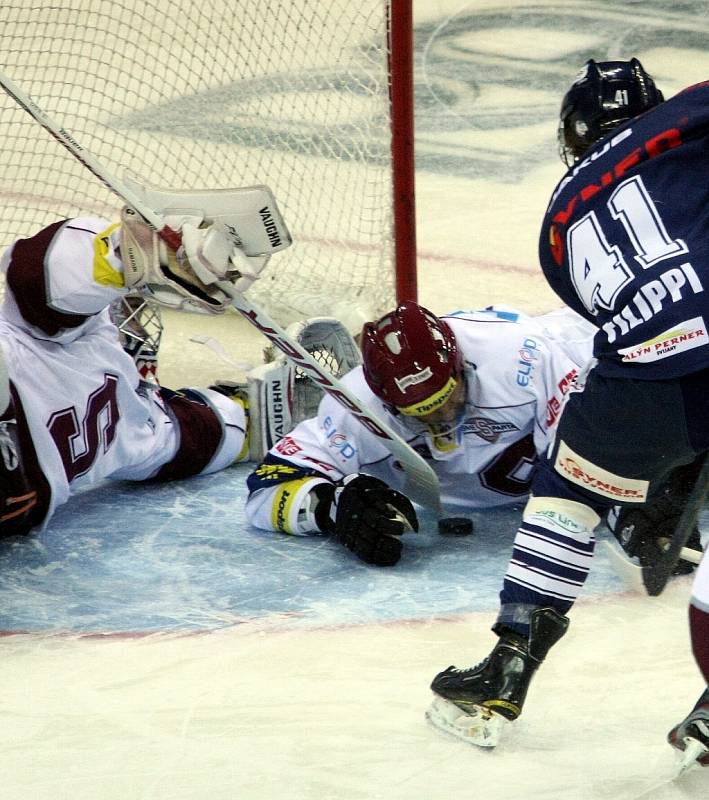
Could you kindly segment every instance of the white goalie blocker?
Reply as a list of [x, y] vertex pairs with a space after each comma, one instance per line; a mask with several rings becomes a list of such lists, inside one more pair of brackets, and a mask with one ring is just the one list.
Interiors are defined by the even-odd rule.
[[[249, 460], [261, 462], [268, 451], [300, 422], [316, 415], [323, 391], [313, 380], [298, 368], [284, 355], [279, 353], [268, 362], [253, 369], [247, 374], [250, 422], [250, 445]], [[294, 323], [287, 329], [288, 334], [338, 379], [361, 363], [361, 354], [351, 334], [339, 320], [326, 317], [318, 317]]]
[[265, 185], [236, 188], [182, 191], [155, 188], [139, 182], [133, 177], [125, 176], [124, 182], [140, 199], [163, 217], [187, 215], [202, 216], [204, 223], [226, 228], [233, 243], [248, 257], [267, 257], [292, 245], [292, 239], [279, 210], [271, 190]]
[[[265, 266], [271, 255], [290, 246], [292, 239], [269, 188], [264, 185], [231, 189], [179, 191], [157, 189], [127, 177], [126, 184], [141, 206], [147, 205], [181, 232], [190, 270], [183, 270], [177, 257], [165, 253], [165, 244], [159, 242], [152, 231], [147, 232], [152, 238], [151, 245], [145, 244], [145, 238], [137, 243], [134, 253], [140, 257], [152, 246], [161, 248], [148, 258], [156, 265], [152, 272], [154, 280], [141, 280], [149, 289], [149, 295], [153, 301], [183, 310], [218, 312], [230, 304], [231, 299], [221, 295], [210, 274], [200, 275], [198, 246], [191, 246], [188, 237], [189, 230], [209, 228], [221, 240], [229, 243], [230, 250], [216, 258], [229, 258], [234, 269], [229, 278], [237, 289], [244, 290], [240, 284], [245, 271], [256, 278]], [[285, 355], [268, 351], [270, 361], [247, 372], [250, 423], [249, 432], [249, 460], [261, 461], [272, 446], [299, 422], [315, 414], [324, 391]], [[321, 317], [293, 323], [286, 332], [337, 378], [361, 363], [361, 356], [354, 339], [342, 323], [335, 318]], [[131, 215], [124, 208], [123, 225], [132, 226]], [[133, 227], [135, 238], [147, 236], [145, 229]], [[128, 262], [125, 269], [130, 270], [131, 253]], [[139, 266], [143, 275], [150, 271]]]
[[185, 311], [220, 313], [230, 305], [230, 300], [216, 285], [217, 279], [227, 279], [242, 293], [258, 278], [272, 255], [290, 246], [292, 238], [270, 189], [264, 185], [224, 189], [181, 191], [151, 187], [127, 175], [124, 182], [139, 207], [151, 209], [182, 237], [182, 247], [174, 253], [129, 205], [122, 212], [123, 234], [121, 248], [127, 285], [139, 288], [161, 305]]

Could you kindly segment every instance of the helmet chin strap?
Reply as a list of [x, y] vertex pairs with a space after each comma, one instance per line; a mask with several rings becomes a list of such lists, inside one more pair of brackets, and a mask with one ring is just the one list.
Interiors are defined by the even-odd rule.
[[[427, 434], [430, 438], [435, 449], [441, 453], [455, 449], [460, 443], [462, 439], [462, 428], [465, 420], [468, 403], [467, 398], [467, 384], [466, 392], [455, 417], [451, 422], [431, 423], [415, 416], [400, 415], [399, 419], [403, 420], [408, 429], [419, 434]], [[461, 379], [467, 383], [466, 377], [462, 374]]]
[[462, 438], [462, 428], [466, 413], [466, 404], [464, 401], [456, 417], [452, 422], [448, 423], [428, 424], [424, 423], [434, 442], [439, 441], [442, 443], [448, 441], [459, 445]]

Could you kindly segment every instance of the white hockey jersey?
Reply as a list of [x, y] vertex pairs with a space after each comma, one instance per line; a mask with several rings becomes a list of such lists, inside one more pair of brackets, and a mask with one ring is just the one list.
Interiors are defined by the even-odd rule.
[[[459, 312], [443, 317], [453, 330], [463, 356], [467, 390], [465, 413], [453, 436], [440, 440], [418, 419], [393, 414], [368, 388], [360, 366], [345, 375], [343, 382], [431, 464], [439, 477], [443, 504], [471, 510], [516, 502], [527, 495], [536, 454], [545, 449], [560, 412], [564, 398], [592, 357], [593, 326], [567, 308], [535, 318], [499, 305], [483, 311]], [[318, 482], [339, 480], [346, 474], [362, 472], [378, 477], [394, 489], [403, 490], [405, 476], [395, 459], [381, 441], [327, 394], [320, 403], [317, 417], [303, 422], [277, 443], [248, 479], [247, 517], [254, 526], [290, 533], [308, 533], [314, 530], [313, 520], [302, 512], [309, 492]]]
[[[44, 523], [54, 510], [80, 488], [96, 484], [106, 478], [141, 480], [153, 477], [187, 445], [188, 430], [170, 409], [160, 387], [141, 385], [134, 361], [121, 347], [115, 325], [110, 320], [107, 305], [127, 292], [123, 286], [122, 266], [116, 252], [118, 244], [117, 227], [100, 218], [80, 218], [54, 224], [28, 239], [20, 240], [4, 254], [0, 266], [7, 277], [5, 299], [0, 314], [0, 342], [17, 402], [15, 412], [30, 434], [23, 447], [35, 450], [26, 458], [39, 464], [38, 477], [43, 486]], [[229, 444], [229, 453], [205, 452], [206, 472], [233, 462], [243, 442], [244, 418], [235, 403], [220, 395], [216, 402], [221, 404], [232, 422], [241, 424], [240, 440]], [[214, 413], [213, 409], [203, 416], [209, 426]], [[217, 422], [216, 441], [223, 437]], [[197, 408], [196, 419], [203, 413]]]

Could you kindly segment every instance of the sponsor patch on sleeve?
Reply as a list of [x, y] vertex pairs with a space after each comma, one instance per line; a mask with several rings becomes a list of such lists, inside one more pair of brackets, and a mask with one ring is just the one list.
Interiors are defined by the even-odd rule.
[[276, 445], [276, 451], [285, 456], [292, 456], [301, 451], [302, 447], [292, 438], [289, 436], [283, 436]]

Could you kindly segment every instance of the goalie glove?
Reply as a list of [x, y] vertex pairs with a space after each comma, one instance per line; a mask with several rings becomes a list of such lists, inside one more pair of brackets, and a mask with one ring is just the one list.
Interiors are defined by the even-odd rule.
[[124, 279], [126, 287], [151, 297], [161, 304], [173, 308], [221, 313], [230, 305], [231, 299], [215, 285], [217, 281], [228, 280], [241, 292], [246, 291], [257, 278], [268, 261], [268, 257], [247, 257], [240, 251], [238, 239], [233, 238], [228, 227], [220, 223], [202, 227], [203, 217], [186, 213], [179, 216], [165, 216], [165, 224], [182, 234], [182, 246], [176, 251], [170, 248], [142, 218], [138, 213], [129, 207], [124, 207], [121, 213], [121, 234], [120, 253], [124, 268]]
[[312, 490], [319, 500], [315, 510], [315, 520], [320, 530], [331, 534], [335, 539], [357, 555], [365, 563], [380, 566], [393, 566], [399, 561], [402, 549], [401, 535], [408, 530], [418, 531], [418, 523], [415, 511], [409, 499], [377, 478], [361, 474], [351, 474], [336, 484], [320, 484]]
[[[353, 337], [340, 321], [331, 317], [314, 317], [293, 323], [287, 327], [287, 333], [294, 339], [320, 364], [339, 379], [361, 363], [361, 354]], [[317, 416], [319, 404], [324, 395], [323, 387], [300, 369], [295, 370], [292, 423], [294, 425], [306, 419]]]

